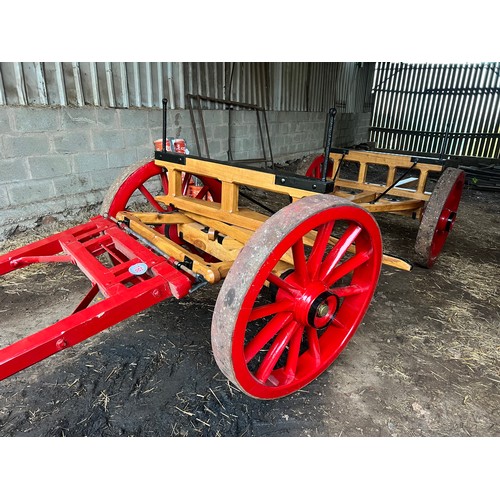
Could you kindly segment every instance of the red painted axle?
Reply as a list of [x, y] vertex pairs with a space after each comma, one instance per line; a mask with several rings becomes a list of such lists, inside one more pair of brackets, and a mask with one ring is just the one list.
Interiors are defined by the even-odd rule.
[[[0, 350], [0, 380], [34, 364], [63, 349], [72, 346], [145, 309], [172, 296], [180, 298], [186, 295], [193, 285], [193, 278], [179, 270], [165, 258], [152, 252], [112, 222], [99, 216], [85, 223], [8, 253], [0, 257], [0, 276], [34, 263], [66, 262], [74, 264], [88, 277], [92, 284], [90, 290], [71, 315], [19, 341]], [[97, 259], [104, 253], [108, 253], [114, 265], [108, 268]], [[146, 271], [142, 274], [131, 272], [138, 263]], [[92, 303], [99, 291], [104, 296], [104, 300]]]

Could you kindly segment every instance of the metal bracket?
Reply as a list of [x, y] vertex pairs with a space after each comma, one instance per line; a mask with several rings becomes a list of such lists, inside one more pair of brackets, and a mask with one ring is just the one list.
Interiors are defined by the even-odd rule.
[[183, 266], [184, 266], [190, 270], [192, 270], [193, 266], [193, 260], [191, 259], [187, 256], [186, 257], [185, 255], [184, 260], [182, 263], [178, 263]]
[[186, 165], [186, 157], [185, 155], [176, 153], [159, 151], [155, 151], [155, 159], [178, 164], [181, 165]]
[[276, 175], [275, 180], [275, 184], [278, 185], [324, 194], [333, 192], [334, 184], [331, 180], [326, 181], [321, 179], [317, 179], [308, 177], [291, 174], [285, 174], [283, 175]]

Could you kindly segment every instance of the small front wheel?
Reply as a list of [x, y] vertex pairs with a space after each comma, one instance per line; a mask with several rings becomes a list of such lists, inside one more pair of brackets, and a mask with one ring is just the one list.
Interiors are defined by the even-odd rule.
[[[165, 212], [169, 210], [156, 201], [155, 196], [159, 194], [168, 194], [169, 184], [167, 170], [155, 164], [152, 157], [126, 167], [106, 192], [101, 208], [100, 213], [107, 216], [115, 217], [118, 212], [129, 209], [133, 200], [139, 203], [146, 203], [151, 211]], [[183, 178], [183, 194], [199, 199], [206, 199], [219, 202], [221, 195], [221, 183], [215, 179], [202, 177], [198, 178], [190, 174], [185, 174]]]
[[[161, 213], [166, 213], [173, 210], [169, 207], [165, 207], [156, 200], [156, 196], [168, 194], [169, 190], [169, 182], [167, 170], [155, 164], [154, 159], [150, 158], [131, 165], [124, 169], [108, 190], [104, 198], [101, 208], [100, 213], [107, 217], [115, 217], [118, 212], [126, 210], [133, 210], [134, 204], [138, 205], [143, 208]], [[189, 173], [183, 173], [182, 190], [183, 195], [198, 199], [220, 202], [221, 196], [221, 183], [217, 179], [205, 177], [197, 177]], [[177, 225], [156, 225], [155, 230], [163, 234], [180, 245], [185, 245], [193, 252], [202, 255], [208, 259], [212, 257], [200, 251], [195, 247], [188, 244], [180, 237]]]

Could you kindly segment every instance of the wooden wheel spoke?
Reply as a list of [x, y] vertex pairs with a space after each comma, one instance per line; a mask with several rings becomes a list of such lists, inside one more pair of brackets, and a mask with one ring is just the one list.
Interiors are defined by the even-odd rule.
[[282, 313], [275, 316], [250, 340], [244, 348], [244, 355], [246, 363], [252, 360], [265, 345], [285, 326], [292, 320], [292, 313]]
[[369, 287], [367, 286], [362, 287], [358, 285], [350, 285], [344, 287], [334, 288], [331, 290], [338, 298], [344, 297], [358, 295], [368, 291]]
[[256, 378], [265, 383], [268, 379], [294, 334], [300, 327], [296, 322], [292, 322], [284, 326], [271, 346], [255, 374]]
[[182, 182], [182, 194], [183, 196], [187, 196], [188, 191], [189, 187], [189, 184], [191, 180], [192, 176], [190, 173], [186, 173]]
[[365, 251], [356, 254], [340, 265], [336, 267], [322, 280], [325, 285], [330, 288], [336, 281], [345, 276], [354, 270], [368, 261], [370, 257], [370, 251]]
[[343, 332], [345, 332], [347, 327], [345, 323], [340, 321], [338, 318], [334, 318], [331, 324], [332, 327], [334, 327]]
[[144, 185], [140, 185], [138, 189], [152, 206], [158, 211], [160, 212], [164, 212], [164, 208], [155, 200], [153, 196], [147, 189]]
[[293, 302], [288, 300], [281, 300], [272, 303], [260, 306], [254, 308], [250, 314], [249, 321], [250, 322], [275, 314], [282, 312], [293, 312]]
[[332, 272], [354, 241], [361, 231], [361, 227], [355, 224], [351, 224], [344, 233], [327, 256], [321, 265], [318, 275], [320, 280], [322, 280]]
[[269, 282], [275, 285], [279, 288], [289, 293], [290, 295], [295, 296], [297, 292], [298, 289], [295, 287], [290, 283], [271, 273], [267, 278]]
[[307, 266], [304, 245], [302, 238], [301, 237], [292, 247], [292, 251], [294, 264], [295, 268], [296, 276], [298, 280], [301, 285], [305, 285], [309, 278], [309, 274]]
[[293, 334], [291, 339], [285, 367], [285, 371], [287, 382], [289, 382], [294, 379], [297, 371], [298, 362], [300, 353], [300, 349], [304, 328], [297, 324], [297, 328]]
[[334, 221], [331, 221], [321, 226], [317, 233], [316, 239], [314, 243], [309, 257], [308, 264], [308, 268], [311, 279], [314, 279], [318, 270], [328, 243], [331, 234], [333, 230], [334, 225]]
[[199, 192], [195, 197], [197, 199], [203, 199], [207, 194], [209, 190], [208, 186], [205, 185]]
[[320, 348], [318, 335], [317, 330], [311, 327], [307, 327], [307, 336], [309, 348], [308, 350], [315, 363], [315, 366], [318, 366], [320, 362]]

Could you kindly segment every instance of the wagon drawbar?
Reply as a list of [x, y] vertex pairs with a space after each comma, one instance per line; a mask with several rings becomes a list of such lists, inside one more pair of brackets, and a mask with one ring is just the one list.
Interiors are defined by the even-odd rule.
[[[65, 262], [77, 266], [90, 280], [90, 289], [71, 315], [44, 329], [0, 350], [0, 380], [79, 342], [155, 304], [172, 297], [178, 299], [195, 292], [199, 287], [223, 281], [215, 306], [211, 332], [214, 357], [221, 371], [241, 390], [252, 397], [266, 399], [286, 396], [306, 385], [327, 369], [348, 343], [364, 317], [376, 287], [382, 263], [408, 271], [412, 267], [406, 260], [383, 254], [381, 233], [371, 211], [383, 210], [424, 215], [432, 207], [426, 229], [431, 251], [423, 250], [428, 263], [435, 260], [455, 219], [459, 196], [458, 180], [446, 175], [434, 203], [424, 190], [411, 191], [392, 184], [391, 171], [385, 186], [374, 187], [360, 174], [354, 186], [337, 175], [343, 159], [330, 147], [335, 114], [330, 112], [324, 159], [315, 161], [305, 176], [284, 173], [278, 170], [247, 167], [167, 151], [166, 128], [166, 103], [164, 99], [162, 148], [151, 159], [127, 168], [107, 192], [100, 215], [81, 225], [0, 256], [0, 276], [35, 263]], [[247, 186], [288, 196], [292, 202], [270, 216], [240, 205], [240, 186]], [[390, 191], [400, 202], [385, 201]], [[359, 159], [355, 152], [342, 152], [343, 156]], [[318, 177], [315, 165], [320, 161], [323, 167]]]

